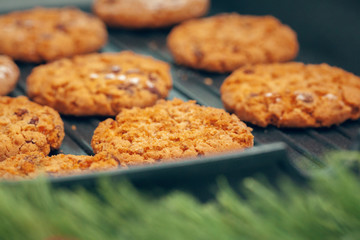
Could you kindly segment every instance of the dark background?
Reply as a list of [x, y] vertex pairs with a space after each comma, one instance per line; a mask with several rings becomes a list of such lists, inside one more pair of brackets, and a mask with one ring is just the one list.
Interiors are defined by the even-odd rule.
[[[298, 34], [301, 49], [299, 55], [296, 60], [308, 63], [320, 63], [324, 62], [341, 67], [358, 75], [360, 75], [360, 1], [358, 0], [303, 0], [299, 1], [285, 0], [212, 0], [212, 6], [209, 15], [213, 15], [220, 12], [237, 12], [243, 14], [266, 15], [268, 14], [276, 17], [286, 24], [292, 27]], [[35, 5], [52, 6], [77, 5], [82, 8], [87, 10], [91, 9], [92, 0], [64, 0], [60, 1], [54, 0], [0, 0], [0, 12], [5, 12], [16, 9], [25, 9]]]
[[360, 74], [360, 1], [356, 0], [343, 1], [337, 0], [304, 0], [300, 1], [282, 0], [271, 1], [263, 0], [240, 0], [236, 1], [226, 0], [213, 0], [210, 15], [220, 11], [227, 12], [237, 12], [243, 14], [266, 15], [273, 15], [292, 28], [297, 32], [300, 45], [300, 49], [299, 56], [294, 60], [309, 63], [320, 63], [325, 62], [331, 65], [338, 66], [359, 76]]

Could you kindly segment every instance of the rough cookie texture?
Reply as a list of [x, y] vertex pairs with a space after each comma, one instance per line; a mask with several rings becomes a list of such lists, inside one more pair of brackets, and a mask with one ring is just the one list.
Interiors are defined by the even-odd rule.
[[170, 26], [185, 20], [205, 15], [209, 7], [210, 0], [95, 0], [93, 7], [94, 12], [109, 26], [131, 28], [154, 28]]
[[12, 91], [15, 87], [19, 77], [20, 73], [19, 69], [15, 63], [9, 57], [2, 55], [0, 55], [0, 95], [6, 95]]
[[29, 97], [41, 104], [50, 106], [59, 111], [60, 113], [80, 116], [89, 115], [116, 115], [122, 108], [144, 107], [153, 105], [158, 99], [166, 97], [172, 86], [172, 82], [168, 64], [151, 58], [125, 51], [120, 53], [91, 54], [83, 56], [77, 56], [71, 59], [64, 59], [34, 68], [27, 80], [27, 88]]
[[107, 32], [104, 23], [97, 18], [74, 8], [42, 8], [38, 7], [33, 9], [22, 11], [18, 11], [0, 16], [0, 53], [7, 55], [16, 60], [31, 62], [37, 62], [48, 61], [80, 54], [93, 52], [101, 48], [107, 42]]
[[120, 160], [122, 165], [132, 165], [153, 163], [159, 161], [163, 161], [194, 157], [201, 155], [205, 155], [227, 151], [244, 149], [253, 146], [253, 136], [250, 129], [234, 115], [230, 115], [223, 110], [209, 107], [203, 107], [195, 104], [195, 101], [184, 102], [178, 99], [170, 101], [161, 100], [154, 106], [143, 109], [137, 108], [122, 111], [119, 115], [116, 116], [116, 120], [108, 119], [100, 123], [94, 133], [92, 140], [92, 146], [95, 153], [106, 153]]
[[264, 127], [268, 125], [274, 125], [278, 127], [327, 127], [335, 124], [339, 124], [348, 119], [358, 119], [360, 116], [360, 78], [339, 68], [333, 67], [326, 64], [315, 65], [299, 63], [294, 63], [272, 64], [266, 65], [248, 66], [241, 68], [233, 73], [226, 79], [221, 87], [221, 97], [226, 109], [237, 114], [242, 120]]
[[108, 158], [104, 155], [88, 156], [80, 156], [59, 154], [49, 157], [41, 153], [33, 153], [31, 154], [21, 154], [8, 158], [0, 163], [0, 178], [12, 180], [34, 178], [40, 175], [54, 176], [57, 177], [66, 175], [86, 173], [94, 171], [105, 170], [119, 167], [119, 162], [112, 158]]
[[58, 113], [54, 110], [48, 107], [39, 105], [30, 101], [25, 97], [9, 98], [11, 97], [0, 97], [0, 161], [12, 156], [22, 153], [26, 153], [41, 152], [47, 155], [51, 149], [58, 149], [60, 146], [64, 137], [64, 128], [63, 123]]
[[193, 68], [216, 72], [227, 72], [232, 71], [243, 65], [248, 64], [279, 62], [290, 60], [296, 57], [299, 48], [297, 40], [296, 33], [288, 26], [281, 24], [281, 22], [272, 16], [258, 16], [240, 15], [234, 13], [230, 14], [223, 14], [207, 18], [192, 20], [183, 23], [173, 29], [170, 33], [167, 40], [167, 44], [176, 62]]

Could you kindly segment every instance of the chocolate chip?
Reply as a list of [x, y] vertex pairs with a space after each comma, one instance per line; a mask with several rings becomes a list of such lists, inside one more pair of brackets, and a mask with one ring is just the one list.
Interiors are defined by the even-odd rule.
[[243, 72], [246, 74], [252, 74], [255, 72], [251, 69], [245, 69]]
[[18, 117], [22, 117], [23, 115], [28, 113], [28, 110], [26, 109], [18, 109], [14, 114], [18, 116]]
[[202, 61], [203, 57], [204, 57], [204, 53], [198, 48], [195, 48], [193, 52], [198, 62]]
[[227, 65], [225, 61], [221, 60], [220, 61], [220, 65], [223, 70], [227, 69], [226, 65], [227, 67]]
[[151, 72], [148, 76], [149, 80], [152, 82], [156, 82], [158, 79], [156, 74], [152, 73]]
[[23, 21], [19, 20], [16, 20], [15, 23], [16, 26], [21, 27], [23, 26]]
[[30, 28], [34, 26], [34, 24], [32, 20], [16, 20], [15, 23], [18, 27], [21, 27]]
[[249, 97], [256, 97], [260, 95], [257, 93], [251, 93], [250, 92]]
[[60, 138], [61, 136], [61, 132], [62, 134], [63, 127], [59, 125], [56, 125], [55, 128], [57, 131], [57, 137]]
[[63, 24], [57, 24], [56, 26], [55, 24], [55, 29], [56, 29], [63, 32], [67, 32], [67, 29], [65, 25]]
[[121, 84], [123, 85], [119, 85], [116, 87], [120, 90], [123, 90], [130, 94], [131, 95], [135, 94], [134, 93], [134, 91], [131, 86], [133, 85], [129, 84]]
[[314, 101], [313, 97], [311, 93], [298, 93], [296, 97], [296, 100], [305, 102], [306, 103], [312, 103]]
[[238, 53], [240, 49], [238, 46], [233, 46], [232, 51], [234, 53]]
[[35, 116], [34, 117], [33, 116], [29, 122], [29, 124], [37, 125], [39, 121], [39, 117]]
[[303, 101], [307, 103], [309, 103], [313, 102], [313, 97], [309, 95], [310, 96], [306, 96], [306, 97]]
[[111, 155], [112, 157], [118, 164], [119, 166], [121, 164], [120, 159], [113, 155]]
[[[33, 163], [33, 159], [34, 157], [30, 155], [31, 156], [25, 156], [23, 159], [28, 162], [31, 163]], [[30, 142], [32, 142], [31, 140]]]
[[160, 99], [161, 98], [161, 94], [160, 91], [155, 87], [157, 86], [151, 85], [147, 85], [147, 88], [146, 89], [153, 94], [157, 95]]

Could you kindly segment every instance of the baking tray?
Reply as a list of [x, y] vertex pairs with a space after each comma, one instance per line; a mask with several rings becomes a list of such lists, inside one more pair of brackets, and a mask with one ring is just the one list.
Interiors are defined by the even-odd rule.
[[[278, 129], [274, 127], [261, 128], [251, 125], [255, 139], [255, 147], [242, 153], [237, 153], [233, 155], [224, 155], [181, 162], [143, 167], [137, 167], [127, 170], [117, 170], [80, 176], [64, 177], [50, 180], [57, 186], [66, 186], [77, 184], [93, 186], [94, 180], [102, 176], [108, 176], [116, 180], [125, 177], [141, 188], [148, 189], [158, 186], [164, 189], [180, 188], [199, 193], [205, 186], [209, 186], [218, 175], [225, 175], [233, 182], [237, 179], [260, 172], [264, 173], [271, 179], [276, 179], [280, 172], [284, 172], [296, 179], [301, 179], [301, 175], [294, 166], [309, 166], [321, 164], [321, 155], [330, 150], [343, 149], [350, 149], [354, 144], [360, 125], [360, 121], [347, 121], [339, 126], [317, 129], [313, 128], [305, 129]], [[219, 1], [213, 0], [209, 15], [224, 12], [238, 12], [242, 14], [273, 15], [292, 27], [298, 34], [300, 45], [300, 53], [295, 60], [307, 63], [326, 63], [341, 67], [358, 75], [360, 74], [360, 61], [356, 61], [360, 55], [360, 49], [357, 44], [360, 39], [360, 4], [356, 1], [301, 1], [297, 2], [281, 0], [277, 1], [252, 1], [248, 0], [236, 1], [223, 0]], [[195, 99], [201, 105], [223, 108], [220, 98], [219, 87], [227, 75], [209, 73], [194, 70], [174, 64], [171, 56], [166, 46], [166, 38], [170, 29], [132, 31], [119, 29], [109, 29], [109, 43], [100, 51], [105, 52], [116, 52], [124, 50], [131, 50], [140, 54], [150, 55], [156, 58], [171, 63], [174, 89], [170, 92], [169, 100], [175, 97], [185, 100]], [[93, 154], [90, 143], [93, 132], [103, 117], [78, 117], [62, 116], [65, 124], [66, 136], [59, 151], [52, 152], [52, 154], [62, 153], [69, 154]], [[9, 95], [13, 96], [24, 95], [26, 91], [25, 81], [35, 64], [17, 62], [22, 72], [18, 87]], [[1, 1], [0, 8], [1, 13], [13, 10], [31, 7], [29, 2], [22, 6], [1, 8]], [[82, 3], [75, 6], [85, 11], [91, 12], [90, 3]], [[61, 5], [38, 0], [36, 5], [49, 6], [59, 6]], [[276, 142], [282, 142], [285, 144], [272, 144]], [[206, 192], [198, 195], [206, 196]]]

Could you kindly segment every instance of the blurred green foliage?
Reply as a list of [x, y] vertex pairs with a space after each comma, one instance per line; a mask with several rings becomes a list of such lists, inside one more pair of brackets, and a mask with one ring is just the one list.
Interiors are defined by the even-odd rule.
[[29, 239], [33, 240], [50, 239], [61, 236], [65, 239], [87, 239], [91, 240], [108, 239], [173, 239], [265, 239], [270, 240], [289, 239], [360, 239], [360, 185], [357, 168], [360, 162], [360, 154], [356, 152], [335, 152], [324, 158], [328, 166], [312, 172], [312, 179], [307, 186], [299, 186], [283, 176], [277, 190], [262, 181], [251, 178], [245, 179], [242, 183], [245, 198], [238, 195], [223, 179], [219, 180], [220, 189], [215, 200], [207, 203], [200, 203], [193, 197], [181, 192], [173, 192], [165, 196], [155, 198], [139, 192], [126, 182], [112, 184], [108, 181], [100, 181], [98, 185], [98, 195], [82, 189], [74, 190], [54, 189], [43, 179], [18, 185], [0, 184], [0, 239]]

